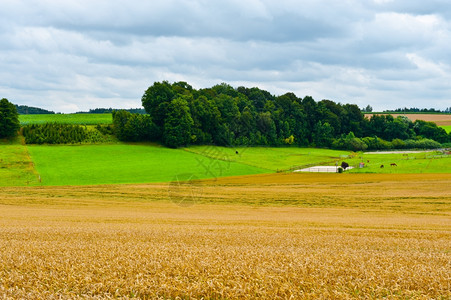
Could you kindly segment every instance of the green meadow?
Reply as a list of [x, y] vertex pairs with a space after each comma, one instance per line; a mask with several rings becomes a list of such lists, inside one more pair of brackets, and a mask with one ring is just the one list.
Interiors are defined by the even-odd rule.
[[310, 148], [284, 147], [279, 148], [269, 147], [245, 147], [231, 148], [211, 146], [193, 146], [185, 149], [185, 150], [205, 156], [217, 159], [227, 160], [251, 166], [270, 170], [274, 172], [281, 171], [292, 170], [315, 165], [332, 165], [350, 156], [352, 152], [335, 150]]
[[[346, 160], [351, 166], [355, 167], [355, 169], [349, 170], [350, 173], [396, 173], [402, 174], [409, 173], [451, 173], [451, 155], [445, 155], [439, 151], [425, 151], [427, 152], [405, 153], [371, 153], [357, 153], [352, 159]], [[359, 168], [359, 163], [364, 163], [364, 168]], [[396, 164], [396, 166], [392, 166], [391, 164]]]
[[22, 126], [30, 124], [42, 124], [46, 123], [55, 122], [65, 124], [89, 125], [106, 124], [112, 124], [112, 113], [96, 114], [82, 113], [84, 114], [48, 114], [26, 115], [19, 115], [19, 120]]
[[169, 182], [178, 176], [182, 178], [188, 178], [192, 175], [196, 179], [266, 173], [271, 171], [260, 168], [234, 162], [217, 160], [179, 149], [173, 149], [151, 144], [116, 144], [112, 145], [54, 146], [27, 146], [37, 171], [41, 175], [43, 185], [78, 185], [157, 182]]
[[[355, 168], [346, 172], [355, 173], [451, 173], [451, 155], [445, 155], [439, 151], [430, 151], [410, 153], [394, 152], [362, 152], [356, 153], [345, 151], [311, 148], [301, 148], [291, 147], [283, 148], [261, 147], [246, 147], [232, 148], [205, 146], [193, 146], [184, 150], [217, 159], [229, 160], [235, 162], [273, 171], [290, 171], [318, 165], [322, 165], [335, 166], [336, 162], [339, 165], [344, 161]], [[361, 162], [364, 162], [364, 168], [359, 168]], [[390, 166], [394, 162], [397, 166]], [[239, 151], [237, 155], [235, 151]], [[383, 169], [380, 165], [384, 165]]]
[[[171, 149], [155, 144], [134, 144], [122, 143], [90, 145], [23, 145], [22, 136], [11, 142], [0, 141], [0, 186], [53, 185], [83, 185], [162, 182], [170, 182], [176, 179], [197, 179], [281, 172], [290, 172], [294, 170], [317, 165], [334, 165], [345, 161], [355, 168], [346, 172], [354, 173], [451, 173], [451, 157], [435, 150], [435, 152], [375, 154], [321, 149], [288, 147], [284, 148], [256, 147], [245, 147], [231, 148], [211, 146], [195, 146], [183, 149]], [[364, 168], [358, 168], [360, 162], [364, 162]], [[389, 166], [394, 162], [398, 166]]]
[[451, 125], [443, 125], [445, 126], [440, 126], [440, 127], [445, 129], [447, 133], [450, 133], [451, 131]]

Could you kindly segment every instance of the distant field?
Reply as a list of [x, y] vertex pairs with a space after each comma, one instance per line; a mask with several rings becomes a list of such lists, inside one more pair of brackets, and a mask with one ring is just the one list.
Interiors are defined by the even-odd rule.
[[264, 173], [271, 172], [264, 169], [234, 162], [216, 160], [179, 149], [170, 149], [165, 147], [146, 144], [115, 144], [111, 145], [61, 146], [27, 146], [34, 162], [37, 171], [41, 176], [43, 185], [79, 185], [127, 183], [164, 182], [172, 181], [178, 174], [193, 174], [194, 178], [206, 178]]
[[[428, 121], [436, 123], [439, 126], [443, 126], [450, 125], [451, 127], [451, 114], [428, 114], [408, 113], [404, 114], [380, 113], [374, 113], [374, 114], [381, 115], [386, 114], [390, 114], [395, 118], [398, 116], [405, 116], [411, 120], [411, 121], [420, 120]], [[365, 117], [370, 118], [373, 114], [365, 114]]]
[[451, 125], [446, 125], [448, 126], [439, 126], [445, 129], [447, 133], [450, 133], [451, 131]]
[[54, 122], [68, 124], [90, 125], [105, 124], [112, 124], [112, 113], [106, 113], [104, 114], [50, 114], [28, 115], [19, 115], [19, 118], [21, 125], [34, 124], [41, 124], [45, 123]]
[[[192, 206], [177, 205], [168, 195], [169, 184], [118, 185], [69, 187], [0, 187], [0, 297], [6, 299], [72, 299], [76, 298], [155, 299], [450, 299], [451, 229], [450, 174], [414, 174], [400, 175], [378, 174], [267, 174], [205, 181]], [[192, 197], [192, 188], [179, 192], [180, 197]]]

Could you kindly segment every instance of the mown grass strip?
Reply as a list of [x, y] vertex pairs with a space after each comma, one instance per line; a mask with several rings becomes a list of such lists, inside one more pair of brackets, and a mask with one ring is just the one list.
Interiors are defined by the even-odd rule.
[[10, 144], [6, 145], [0, 145], [0, 186], [16, 186], [37, 185], [39, 182], [39, 176], [36, 172], [32, 161], [28, 153], [27, 148], [19, 144]]

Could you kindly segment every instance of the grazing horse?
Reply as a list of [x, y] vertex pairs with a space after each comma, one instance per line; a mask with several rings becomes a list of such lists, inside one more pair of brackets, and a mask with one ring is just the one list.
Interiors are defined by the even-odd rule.
[[380, 168], [384, 168], [384, 165], [381, 165]]
[[395, 163], [391, 163], [390, 166], [397, 166], [397, 164]]
[[343, 161], [341, 164], [341, 166], [345, 171], [349, 166], [349, 164]]

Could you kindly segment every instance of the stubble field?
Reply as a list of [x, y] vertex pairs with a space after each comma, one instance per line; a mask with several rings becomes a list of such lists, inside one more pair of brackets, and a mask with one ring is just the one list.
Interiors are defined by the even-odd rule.
[[[419, 113], [404, 113], [400, 114], [394, 113], [375, 113], [375, 114], [380, 115], [389, 114], [393, 116], [395, 118], [399, 116], [405, 116], [411, 120], [413, 122], [417, 120], [421, 120], [435, 123], [439, 126], [447, 126], [451, 125], [451, 114], [447, 114]], [[370, 118], [373, 114], [371, 113], [367, 113], [366, 112], [365, 117]]]
[[205, 299], [255, 298], [272, 299], [307, 298], [380, 298], [449, 299], [451, 282], [451, 195], [450, 174], [307, 174], [268, 174], [262, 175], [224, 178], [175, 184], [117, 185], [69, 187], [0, 187], [0, 297], [36, 299], [83, 298], [166, 298]]

